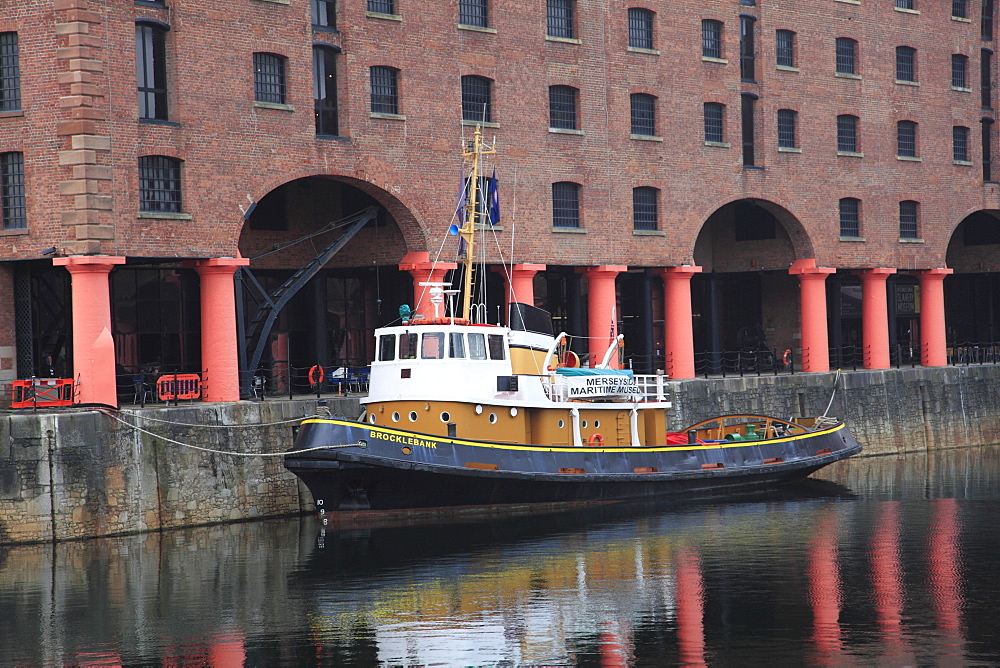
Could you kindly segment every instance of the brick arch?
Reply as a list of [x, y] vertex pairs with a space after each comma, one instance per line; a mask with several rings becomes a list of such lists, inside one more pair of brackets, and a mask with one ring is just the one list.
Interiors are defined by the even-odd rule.
[[[948, 243], [944, 252], [946, 256], [925, 268], [947, 267], [954, 268], [957, 273], [983, 273], [1000, 271], [1000, 261], [997, 257], [996, 249], [1000, 239], [1000, 209], [974, 209], [967, 212], [954, 226], [948, 239]], [[969, 230], [975, 240], [971, 245], [966, 245], [966, 225], [974, 225], [979, 229]]]
[[[748, 253], [760, 252], [762, 245], [771, 245], [770, 252], [767, 256], [759, 258], [739, 258], [740, 262], [745, 259], [749, 262], [739, 269], [745, 270], [786, 268], [797, 259], [816, 257], [815, 247], [808, 231], [797, 216], [793, 214], [787, 205], [770, 199], [743, 196], [732, 198], [718, 205], [704, 218], [695, 239], [693, 253], [695, 263], [707, 267], [716, 265], [714, 253], [718, 251], [716, 240], [711, 237], [717, 230], [718, 226], [728, 224], [727, 218], [732, 215], [733, 209], [742, 202], [758, 207], [773, 216], [784, 235], [777, 234], [775, 239], [747, 243], [758, 243], [757, 248], [745, 247]], [[780, 246], [783, 242], [787, 243], [787, 253], [773, 246]], [[750, 265], [749, 260], [755, 261]]]

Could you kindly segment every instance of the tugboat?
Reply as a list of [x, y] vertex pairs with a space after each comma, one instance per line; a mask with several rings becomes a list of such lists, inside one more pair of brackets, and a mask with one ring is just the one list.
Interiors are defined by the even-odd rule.
[[[486, 199], [480, 176], [481, 156], [493, 153], [478, 129], [462, 156], [472, 164], [463, 224], [450, 229], [465, 244], [462, 291], [452, 291], [447, 284], [426, 284], [434, 314], [412, 314], [407, 306], [400, 307], [401, 324], [375, 329], [376, 351], [364, 413], [356, 420], [322, 417], [305, 418], [284, 464], [308, 486], [320, 511], [450, 508], [457, 506], [492, 507], [501, 504], [566, 504], [643, 499], [666, 494], [701, 495], [750, 489], [797, 479], [862, 450], [843, 422], [830, 418], [785, 420], [762, 415], [729, 415], [703, 421], [679, 433], [666, 433], [666, 411], [672, 406], [663, 393], [662, 375], [645, 385], [628, 369], [617, 368], [623, 336], [616, 337], [598, 364], [582, 369], [565, 333], [554, 333], [549, 313], [526, 303], [510, 303], [507, 325], [485, 323], [486, 306], [472, 304], [475, 232], [482, 223]], [[445, 301], [462, 294], [462, 311]]]

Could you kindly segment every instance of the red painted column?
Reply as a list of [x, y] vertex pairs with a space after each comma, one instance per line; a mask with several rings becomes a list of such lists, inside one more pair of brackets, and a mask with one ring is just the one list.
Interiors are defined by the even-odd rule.
[[200, 277], [202, 366], [204, 370], [203, 383], [203, 400], [211, 402], [222, 401], [238, 401], [240, 397], [237, 331], [234, 276], [237, 268], [249, 265], [249, 259], [241, 258], [216, 258], [186, 263], [197, 271]]
[[[613, 339], [617, 336], [617, 300], [615, 282], [617, 275], [627, 270], [627, 266], [619, 265], [602, 265], [590, 267], [580, 268], [576, 270], [586, 276], [588, 283], [588, 313], [589, 361], [591, 368], [600, 364]], [[611, 366], [615, 366], [613, 359]]]
[[864, 366], [868, 369], [885, 369], [890, 367], [888, 310], [886, 283], [888, 276], [896, 273], [896, 268], [874, 268], [855, 272], [862, 280], [862, 332], [864, 351]]
[[504, 297], [504, 319], [509, 317], [509, 305], [512, 301], [534, 306], [534, 298], [533, 279], [536, 273], [547, 269], [545, 264], [517, 264], [512, 266], [503, 265], [493, 267], [493, 271], [503, 276], [505, 284]]
[[921, 357], [923, 366], [947, 366], [946, 330], [943, 279], [954, 272], [951, 268], [939, 268], [917, 272], [920, 282], [920, 303]]
[[802, 350], [800, 357], [803, 371], [810, 372], [829, 372], [829, 343], [827, 325], [827, 308], [825, 282], [827, 277], [836, 269], [817, 267], [815, 259], [796, 260], [789, 269], [789, 274], [798, 276], [800, 289], [801, 346]]
[[679, 266], [664, 268], [657, 270], [664, 282], [664, 316], [665, 372], [670, 378], [677, 379], [693, 378], [695, 374], [691, 291], [690, 284], [693, 275], [702, 271], [701, 266]]
[[108, 276], [113, 267], [125, 263], [125, 257], [105, 256], [74, 256], [53, 259], [53, 265], [65, 267], [71, 276], [71, 292], [73, 335], [73, 371], [79, 382], [77, 403], [100, 403], [118, 407], [116, 386], [114, 345], [111, 333], [111, 308]]
[[[435, 282], [443, 282], [446, 273], [457, 268], [457, 263], [451, 262], [440, 262], [434, 263], [429, 260], [429, 252], [409, 252], [398, 265], [400, 270], [409, 272], [413, 278], [413, 308], [412, 313], [422, 315], [428, 318], [434, 318], [434, 309], [430, 302], [430, 288], [426, 286], [421, 286], [420, 283]], [[461, 306], [460, 302], [456, 301], [456, 306]], [[444, 307], [442, 307], [442, 317], [444, 314]], [[455, 290], [460, 286], [452, 286]], [[468, 318], [468, 313], [462, 315]]]

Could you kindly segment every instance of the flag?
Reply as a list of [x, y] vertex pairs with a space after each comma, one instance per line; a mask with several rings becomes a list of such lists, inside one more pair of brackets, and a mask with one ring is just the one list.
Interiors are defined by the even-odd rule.
[[494, 166], [492, 177], [489, 179], [487, 196], [488, 200], [488, 217], [490, 225], [496, 225], [500, 220], [500, 212], [497, 183], [496, 171]]
[[462, 224], [465, 220], [465, 210], [468, 201], [467, 197], [468, 185], [468, 181], [463, 167], [461, 178], [461, 187], [455, 214], [455, 216]]

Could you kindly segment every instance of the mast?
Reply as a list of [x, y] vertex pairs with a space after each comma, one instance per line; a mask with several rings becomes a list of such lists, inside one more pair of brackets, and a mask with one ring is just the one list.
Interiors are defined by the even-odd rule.
[[462, 315], [472, 323], [471, 303], [473, 286], [474, 242], [477, 211], [481, 205], [480, 178], [479, 179], [481, 155], [495, 154], [495, 147], [485, 147], [482, 141], [482, 133], [479, 125], [477, 125], [473, 137], [471, 150], [463, 150], [463, 158], [471, 159], [472, 163], [469, 198], [466, 207], [466, 213], [464, 223], [458, 232], [466, 245], [466, 252], [464, 257], [463, 302]]

